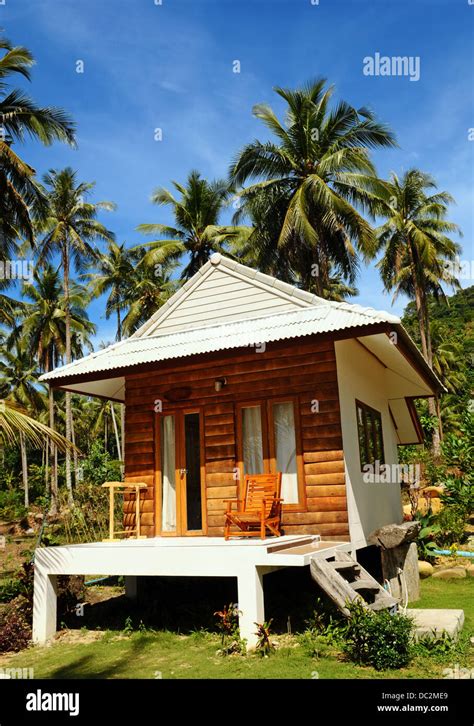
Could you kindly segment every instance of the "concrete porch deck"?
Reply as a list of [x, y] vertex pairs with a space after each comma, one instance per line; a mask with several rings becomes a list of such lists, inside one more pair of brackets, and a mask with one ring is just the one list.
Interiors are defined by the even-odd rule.
[[287, 567], [300, 567], [309, 565], [311, 557], [331, 558], [337, 550], [352, 551], [353, 545], [348, 542], [323, 542], [318, 536], [289, 535], [278, 538], [268, 538], [264, 540], [234, 539], [227, 541], [220, 537], [159, 537], [41, 548], [36, 550], [35, 557], [33, 620], [33, 642], [44, 643], [56, 633], [57, 602], [56, 585], [57, 575], [125, 575], [127, 596], [133, 597], [136, 592], [136, 580], [137, 576], [198, 577], [236, 577], [238, 582], [239, 625], [241, 637], [246, 639], [249, 649], [256, 644], [255, 622], [261, 623], [265, 621], [263, 586], [263, 575]]

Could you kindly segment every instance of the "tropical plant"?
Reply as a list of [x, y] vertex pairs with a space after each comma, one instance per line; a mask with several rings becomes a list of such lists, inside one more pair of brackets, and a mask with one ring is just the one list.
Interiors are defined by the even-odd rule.
[[350, 615], [344, 641], [344, 650], [351, 660], [359, 664], [371, 665], [377, 670], [398, 669], [405, 666], [410, 662], [412, 655], [411, 641], [413, 628], [413, 623], [410, 618], [400, 614], [392, 615], [386, 610], [378, 612], [369, 611], [362, 603], [356, 601], [349, 605]]
[[[39, 259], [40, 263], [49, 259], [56, 253], [60, 254], [63, 276], [64, 305], [65, 313], [65, 359], [67, 364], [72, 361], [71, 295], [70, 274], [72, 265], [78, 271], [82, 271], [85, 261], [97, 258], [97, 252], [92, 243], [99, 240], [112, 241], [115, 235], [96, 219], [100, 210], [112, 210], [115, 206], [110, 202], [91, 202], [86, 200], [94, 188], [94, 183], [78, 182], [76, 172], [69, 167], [59, 171], [53, 170], [44, 176], [46, 203], [46, 210], [38, 217], [37, 224], [38, 231], [44, 235], [40, 243]], [[74, 506], [72, 486], [70, 450], [66, 449], [66, 482], [70, 505]], [[66, 392], [66, 439], [72, 442], [72, 431], [71, 394]]]
[[22, 142], [27, 138], [37, 139], [47, 146], [57, 139], [74, 146], [74, 124], [68, 115], [59, 108], [39, 106], [22, 91], [9, 87], [7, 82], [10, 76], [17, 75], [30, 80], [30, 70], [35, 61], [31, 53], [27, 48], [13, 45], [5, 38], [0, 38], [0, 52], [4, 52], [0, 60], [0, 259], [11, 257], [17, 250], [17, 239], [23, 237], [33, 243], [34, 234], [31, 211], [40, 208], [43, 202], [42, 192], [34, 177], [35, 173], [33, 168], [20, 158], [13, 148], [14, 142]]
[[419, 558], [425, 561], [432, 562], [435, 557], [433, 550], [437, 548], [437, 544], [435, 538], [439, 535], [440, 529], [436, 516], [430, 510], [424, 515], [416, 514], [416, 518], [420, 525], [420, 530], [418, 534], [416, 542], [418, 551]]
[[62, 451], [72, 448], [72, 444], [60, 434], [47, 426], [26, 414], [22, 408], [13, 402], [2, 399], [0, 401], [0, 443], [3, 445], [7, 443], [11, 444], [16, 442], [22, 433], [26, 441], [39, 448], [43, 445], [44, 439], [52, 439], [57, 447]]
[[255, 234], [270, 246], [269, 256], [278, 253], [287, 257], [288, 263], [304, 280], [313, 272], [315, 291], [322, 296], [330, 277], [330, 264], [352, 284], [357, 272], [357, 249], [366, 257], [372, 257], [376, 248], [375, 235], [370, 225], [357, 209], [374, 214], [380, 210], [380, 199], [386, 196], [386, 186], [378, 179], [369, 153], [372, 148], [395, 146], [394, 136], [386, 126], [377, 121], [373, 113], [365, 108], [355, 109], [342, 100], [330, 110], [329, 106], [334, 89], [326, 86], [326, 79], [318, 79], [297, 90], [275, 88], [276, 93], [288, 104], [285, 122], [281, 122], [270, 106], [261, 104], [254, 107], [253, 112], [271, 131], [277, 141], [255, 141], [244, 147], [230, 166], [230, 179], [233, 184], [242, 185], [252, 179], [252, 184], [239, 193], [243, 204], [234, 221], [238, 221], [247, 211], [255, 215], [255, 197], [260, 207], [259, 218], [270, 219], [276, 202], [279, 217], [278, 232], [261, 230]]
[[255, 623], [257, 639], [256, 647], [256, 651], [260, 656], [266, 657], [272, 653], [275, 650], [275, 646], [271, 640], [271, 632], [270, 632], [272, 621], [270, 618], [270, 620], [262, 623]]
[[[459, 227], [446, 219], [449, 204], [455, 201], [447, 192], [433, 192], [438, 188], [433, 178], [417, 169], [410, 169], [400, 180], [396, 174], [392, 174], [388, 187], [390, 191], [390, 199], [383, 212], [387, 220], [378, 230], [379, 248], [384, 254], [378, 265], [385, 288], [389, 291], [394, 291], [394, 301], [401, 292], [415, 301], [422, 353], [429, 365], [433, 367], [433, 352], [430, 327], [428, 296], [432, 296], [436, 299], [447, 299], [442, 284], [457, 286], [458, 282], [452, 271], [452, 264], [461, 248], [447, 235], [460, 232]], [[440, 431], [438, 425], [433, 433], [433, 449], [436, 455], [440, 450]], [[434, 399], [430, 399], [429, 410], [431, 416], [439, 416]]]
[[122, 313], [128, 306], [131, 287], [130, 283], [133, 277], [135, 265], [138, 261], [137, 254], [126, 248], [124, 243], [120, 244], [112, 240], [107, 243], [107, 252], [99, 253], [97, 259], [92, 262], [93, 270], [85, 276], [89, 281], [93, 296], [98, 297], [104, 294], [108, 293], [105, 310], [105, 316], [107, 320], [115, 313], [117, 322], [116, 340], [120, 341], [122, 337]]
[[201, 177], [198, 171], [192, 170], [189, 175], [185, 185], [172, 181], [173, 185], [181, 198], [176, 198], [169, 190], [162, 188], [156, 189], [152, 196], [153, 203], [171, 207], [175, 221], [175, 226], [160, 224], [140, 224], [137, 229], [145, 234], [160, 234], [163, 238], [146, 244], [149, 250], [143, 259], [143, 264], [147, 266], [165, 265], [167, 263], [180, 261], [185, 255], [189, 255], [189, 260], [181, 272], [181, 279], [186, 280], [193, 276], [207, 261], [211, 253], [227, 251], [226, 243], [239, 233], [234, 228], [219, 225], [219, 219], [225, 204], [230, 195], [229, 185], [225, 181], [219, 180], [209, 182]]
[[[0, 353], [0, 386], [8, 391], [7, 396], [10, 401], [30, 411], [37, 412], [45, 405], [40, 392], [37, 387], [38, 372], [37, 365], [31, 357], [23, 341], [21, 343], [17, 341], [16, 345], [12, 350], [4, 346]], [[21, 454], [22, 477], [25, 502], [25, 508], [29, 503], [27, 444], [25, 433], [20, 427], [18, 432]]]
[[164, 262], [156, 265], [146, 264], [143, 259], [140, 264], [136, 266], [127, 284], [127, 299], [129, 303], [129, 308], [122, 324], [123, 335], [130, 335], [151, 318], [154, 313], [168, 300], [177, 288], [177, 282], [171, 279], [171, 275], [176, 263]]

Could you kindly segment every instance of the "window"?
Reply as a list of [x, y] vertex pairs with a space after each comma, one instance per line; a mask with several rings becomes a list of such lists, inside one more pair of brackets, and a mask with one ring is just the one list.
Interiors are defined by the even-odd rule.
[[243, 474], [264, 474], [264, 469], [263, 440], [262, 428], [261, 405], [242, 407], [242, 424]]
[[258, 474], [282, 471], [281, 496], [284, 500], [283, 507], [299, 508], [304, 502], [304, 478], [300, 470], [302, 466], [299, 455], [299, 430], [298, 411], [295, 400], [271, 400], [266, 403], [262, 402], [242, 405], [238, 407], [238, 443], [242, 474]]
[[381, 413], [363, 403], [356, 401], [356, 406], [357, 422], [361, 469], [368, 465], [374, 465], [377, 460], [381, 465], [384, 464], [384, 452]]

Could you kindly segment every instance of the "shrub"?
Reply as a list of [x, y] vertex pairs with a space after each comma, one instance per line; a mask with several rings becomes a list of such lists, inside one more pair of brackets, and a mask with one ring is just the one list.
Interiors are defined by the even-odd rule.
[[17, 652], [27, 647], [31, 638], [31, 627], [22, 615], [18, 612], [12, 611], [6, 618], [4, 623], [0, 628], [0, 653], [11, 652]]
[[244, 652], [245, 648], [245, 643], [240, 637], [239, 625], [238, 621], [239, 611], [236, 604], [230, 603], [221, 610], [214, 613], [218, 620], [217, 625], [221, 635], [221, 649], [220, 654], [224, 655], [237, 654]]
[[441, 548], [448, 548], [455, 544], [462, 543], [466, 536], [465, 532], [466, 520], [464, 512], [458, 507], [444, 507], [437, 517], [437, 525], [439, 529], [437, 536], [437, 540]]
[[18, 489], [7, 489], [0, 491], [0, 518], [8, 521], [20, 519], [26, 515], [27, 511], [24, 505], [24, 494]]
[[445, 459], [448, 466], [454, 466], [466, 474], [470, 474], [474, 467], [474, 414], [470, 412], [466, 412], [463, 417], [459, 433], [448, 433], [445, 437], [442, 443], [442, 451]]
[[256, 633], [257, 637], [256, 652], [263, 657], [267, 656], [275, 650], [274, 644], [270, 641], [270, 629], [272, 620], [270, 620], [261, 624], [255, 623], [257, 628]]
[[350, 659], [358, 664], [372, 665], [376, 670], [397, 669], [407, 665], [411, 658], [411, 638], [413, 626], [411, 619], [399, 614], [392, 615], [387, 611], [373, 612], [365, 608], [361, 603], [357, 601], [349, 605], [351, 616], [349, 620], [343, 648]]
[[119, 461], [112, 459], [108, 451], [104, 450], [102, 442], [97, 440], [92, 443], [88, 455], [82, 460], [81, 465], [84, 482], [99, 486], [106, 481], [120, 481], [122, 478]]

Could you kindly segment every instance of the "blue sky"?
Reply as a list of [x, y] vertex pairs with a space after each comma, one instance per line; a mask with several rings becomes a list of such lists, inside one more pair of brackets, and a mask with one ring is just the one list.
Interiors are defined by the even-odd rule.
[[[61, 106], [71, 113], [78, 124], [78, 151], [59, 144], [47, 149], [37, 144], [26, 144], [21, 154], [41, 174], [48, 169], [73, 165], [82, 180], [97, 182], [96, 198], [116, 201], [118, 210], [101, 218], [123, 242], [133, 245], [145, 240], [134, 228], [142, 222], [171, 222], [166, 210], [152, 206], [149, 195], [156, 186], [168, 186], [172, 178], [182, 182], [193, 167], [209, 178], [224, 176], [235, 152], [251, 139], [268, 137], [263, 125], [250, 114], [254, 103], [269, 102], [278, 112], [282, 108], [271, 88], [276, 85], [295, 87], [316, 76], [323, 76], [336, 85], [336, 96], [356, 106], [369, 106], [396, 131], [400, 149], [377, 152], [374, 157], [379, 174], [402, 173], [414, 165], [435, 175], [441, 189], [447, 189], [458, 201], [450, 217], [463, 228], [463, 259], [474, 260], [472, 241], [474, 226], [473, 181], [474, 141], [468, 141], [469, 128], [474, 127], [474, 7], [466, 0], [325, 0], [313, 5], [311, 0], [163, 0], [161, 5], [152, 0], [7, 0], [0, 7], [0, 26], [13, 43], [29, 46], [37, 61], [28, 90], [39, 104]], [[370, 77], [363, 75], [363, 59], [376, 53], [388, 56], [419, 56], [421, 65], [421, 80], [414, 82], [405, 77]], [[357, 302], [390, 310], [391, 298], [383, 292], [376, 270], [362, 267]], [[91, 306], [91, 316], [99, 326], [97, 340], [112, 340], [115, 321], [105, 321], [101, 299]], [[155, 128], [162, 128], [163, 141], [154, 140]], [[84, 74], [76, 73], [77, 60], [84, 61]], [[400, 300], [392, 309], [400, 314], [406, 301]], [[234, 60], [240, 60], [241, 73], [233, 73]]]

